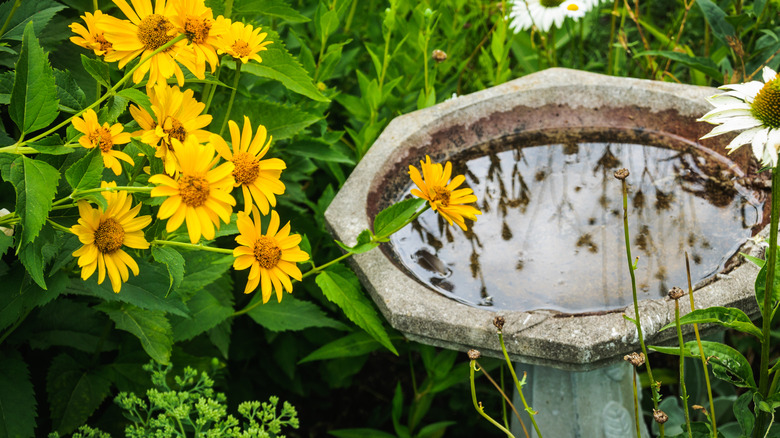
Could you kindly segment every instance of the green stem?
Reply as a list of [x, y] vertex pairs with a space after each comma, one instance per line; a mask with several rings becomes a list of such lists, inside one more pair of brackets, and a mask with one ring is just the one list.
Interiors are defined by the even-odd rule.
[[356, 7], [358, 2], [357, 0], [351, 0], [351, 7], [346, 22], [343, 32], [344, 34], [348, 34], [356, 11]]
[[54, 228], [60, 231], [63, 231], [69, 233], [73, 233], [70, 229], [63, 226], [55, 222], [48, 218], [47, 217], [47, 222]]
[[680, 346], [679, 363], [680, 386], [681, 392], [680, 397], [682, 401], [685, 421], [687, 428], [688, 437], [692, 438], [691, 422], [689, 414], [687, 390], [686, 388], [684, 375], [684, 342], [681, 328], [680, 319], [679, 299], [675, 299], [675, 321], [678, 338], [679, 348]]
[[7, 29], [14, 14], [21, 4], [21, 0], [16, 0], [13, 5], [6, 20], [3, 25], [0, 29], [0, 37], [4, 35], [6, 30]]
[[[74, 190], [69, 197], [71, 199], [76, 199], [76, 197], [82, 197], [87, 194], [107, 192], [120, 191], [124, 191], [132, 193], [150, 193], [155, 187], [124, 186], [116, 186], [114, 187], [103, 187], [95, 188], [84, 190]], [[60, 203], [64, 200], [60, 200], [56, 203]], [[62, 198], [67, 199], [69, 198]]]
[[186, 38], [186, 34], [181, 34], [157, 49], [148, 56], [144, 58], [124, 75], [114, 86], [98, 99], [87, 107], [68, 118], [52, 128], [28, 140], [17, 142], [13, 147], [20, 147], [28, 143], [32, 143], [53, 133], [71, 123], [72, 119], [83, 114], [85, 112], [98, 106], [110, 96], [115, 94], [118, 89], [129, 79], [138, 68], [157, 54], [169, 48], [178, 42]]
[[227, 254], [233, 255], [233, 250], [224, 248], [212, 247], [206, 245], [194, 244], [183, 242], [164, 240], [159, 240], [155, 239], [150, 242], [151, 244], [161, 246], [171, 246], [181, 248], [196, 250], [201, 250], [211, 252]]
[[528, 414], [536, 432], [538, 438], [542, 438], [542, 435], [535, 420], [535, 413], [532, 408], [528, 405], [526, 400], [522, 391], [522, 385], [518, 379], [512, 363], [510, 359], [504, 343], [502, 331], [498, 330], [497, 332], [502, 350], [509, 369], [522, 402], [525, 410]]
[[21, 147], [13, 145], [10, 146], [0, 147], [0, 153], [4, 153], [17, 154], [21, 155], [24, 154], [31, 154], [40, 153], [37, 149], [30, 147]]
[[636, 367], [632, 366], [633, 374], [632, 384], [633, 388], [634, 411], [636, 428], [636, 434], [637, 438], [641, 438], [641, 421], [639, 413], [638, 388], [637, 390], [637, 374]]
[[[216, 90], [218, 86], [217, 84], [210, 84], [211, 86], [209, 90], [208, 94], [204, 93], [205, 101], [205, 107], [203, 111], [204, 114], [208, 113], [211, 104]], [[222, 67], [221, 61], [217, 68], [215, 75], [215, 81], [218, 82]]]
[[486, 419], [497, 428], [503, 432], [509, 437], [515, 438], [513, 434], [508, 430], [489, 416], [489, 415], [484, 412], [484, 409], [481, 405], [477, 400], [475, 386], [475, 373], [477, 366], [475, 360], [470, 360], [470, 385], [473, 404], [478, 413]]
[[227, 127], [238, 86], [239, 82], [240, 74], [242, 63], [237, 58], [235, 61], [236, 70], [235, 68], [235, 75], [234, 79], [233, 86], [225, 115], [222, 126], [219, 132], [219, 135], [222, 136], [224, 132], [226, 127]]

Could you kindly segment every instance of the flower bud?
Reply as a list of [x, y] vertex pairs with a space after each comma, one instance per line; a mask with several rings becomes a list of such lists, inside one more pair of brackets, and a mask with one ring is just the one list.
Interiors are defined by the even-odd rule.
[[629, 173], [628, 169], [624, 168], [622, 168], [614, 172], [614, 177], [619, 180], [624, 180], [628, 177], [630, 173]]
[[673, 287], [668, 293], [669, 298], [674, 299], [672, 300], [677, 300], [686, 294], [684, 292], [681, 288], [677, 287]]
[[481, 357], [481, 353], [478, 350], [474, 349], [470, 349], [467, 353], [468, 356], [470, 360], [476, 360], [480, 358]]
[[444, 62], [447, 58], [447, 54], [443, 51], [439, 49], [434, 49], [431, 54], [432, 58], [435, 62], [440, 63]]
[[502, 330], [505, 323], [505, 318], [502, 316], [496, 316], [493, 321], [493, 324], [499, 331]]
[[660, 424], [665, 424], [668, 420], [668, 415], [662, 411], [654, 409], [653, 412], [653, 417], [656, 422]]

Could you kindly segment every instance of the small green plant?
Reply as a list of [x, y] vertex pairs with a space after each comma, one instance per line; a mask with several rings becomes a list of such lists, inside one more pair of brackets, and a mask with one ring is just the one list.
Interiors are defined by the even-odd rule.
[[[226, 397], [223, 393], [215, 392], [213, 388], [214, 382], [206, 372], [198, 373], [194, 368], [186, 367], [181, 376], [174, 376], [172, 386], [168, 384], [168, 374], [173, 367], [152, 361], [143, 368], [150, 373], [154, 387], [146, 391], [147, 400], [140, 398], [133, 393], [121, 392], [113, 401], [124, 410], [125, 417], [133, 423], [125, 427], [125, 436], [131, 438], [154, 437], [221, 437], [260, 438], [285, 437], [279, 434], [284, 427], [299, 428], [296, 409], [288, 402], [283, 403], [281, 411], [277, 413], [279, 398], [271, 395], [268, 402], [251, 401], [241, 403], [238, 407], [238, 412], [246, 420], [242, 422], [227, 413]], [[103, 438], [111, 436], [88, 426], [81, 426], [72, 438]], [[53, 432], [48, 438], [57, 438], [60, 434]]]

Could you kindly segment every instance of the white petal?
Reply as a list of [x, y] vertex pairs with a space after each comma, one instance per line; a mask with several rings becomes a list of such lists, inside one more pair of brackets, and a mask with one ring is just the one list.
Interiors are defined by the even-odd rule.
[[732, 94], [735, 92], [743, 96], [752, 100], [764, 86], [764, 83], [757, 81], [752, 81], [747, 83], [741, 84], [731, 84], [720, 87], [724, 89], [729, 89], [734, 90], [723, 94], [731, 95], [738, 97], [738, 95]]
[[752, 144], [752, 148], [754, 155], [759, 160], [760, 160], [766, 164], [764, 150], [766, 146], [766, 142], [768, 135], [768, 129], [762, 129], [757, 132], [753, 138]]
[[738, 135], [731, 141], [727, 147], [728, 150], [731, 151], [735, 150], [741, 146], [748, 143], [752, 143], [753, 138], [757, 132], [766, 128], [760, 127], [744, 131]]
[[774, 70], [767, 66], [765, 66], [763, 70], [763, 79], [764, 83], [765, 83], [769, 82], [775, 78], [777, 74]]

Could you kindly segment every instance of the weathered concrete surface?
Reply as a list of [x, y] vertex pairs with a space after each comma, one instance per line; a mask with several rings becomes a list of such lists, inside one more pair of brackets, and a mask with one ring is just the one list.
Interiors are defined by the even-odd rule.
[[[408, 182], [408, 164], [417, 164], [427, 153], [435, 161], [443, 161], [457, 152], [467, 151], [481, 154], [484, 148], [519, 141], [553, 140], [563, 132], [575, 130], [586, 138], [610, 133], [609, 140], [641, 142], [661, 138], [673, 148], [697, 148], [722, 155], [729, 138], [696, 140], [711, 129], [711, 125], [694, 121], [711, 108], [704, 98], [715, 93], [715, 89], [626, 78], [618, 78], [564, 69], [550, 69], [394, 119], [355, 169], [326, 212], [326, 220], [336, 237], [347, 244], [354, 244], [356, 237]], [[436, 293], [409, 276], [381, 249], [352, 257], [353, 266], [381, 311], [393, 327], [415, 341], [462, 351], [477, 347], [483, 354], [500, 357], [500, 349], [492, 322], [497, 313], [487, 309], [466, 306]], [[623, 311], [596, 315], [563, 315], [554, 311], [502, 312], [506, 319], [504, 334], [510, 356], [515, 361], [572, 370], [592, 370], [616, 361], [637, 348], [636, 329], [623, 316], [633, 317], [632, 306]], [[752, 287], [758, 269], [749, 263], [741, 263], [715, 281], [694, 291], [697, 307], [730, 306], [742, 308], [752, 317], [757, 313]], [[658, 329], [674, 319], [674, 303], [666, 298], [639, 302], [647, 343], [660, 343], [677, 338], [673, 330], [657, 333]], [[751, 164], [747, 146], [729, 157], [737, 165], [731, 170], [742, 176]], [[758, 255], [761, 251], [751, 244], [742, 250]], [[680, 300], [683, 314], [688, 312], [688, 297]]]

